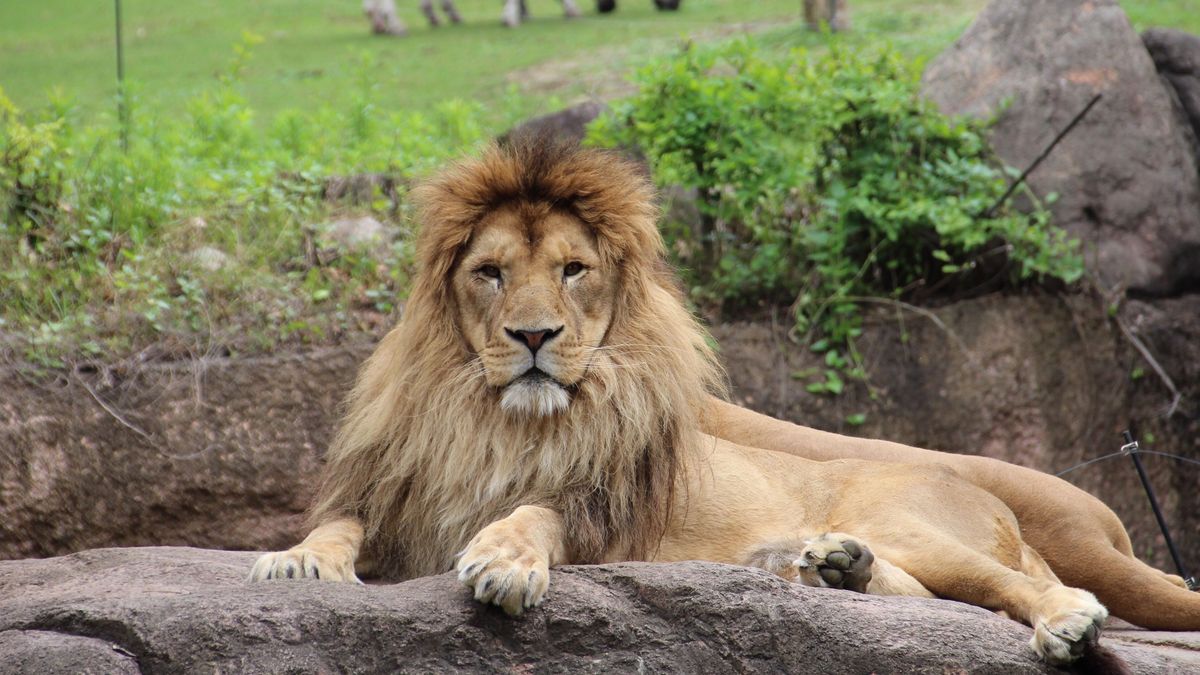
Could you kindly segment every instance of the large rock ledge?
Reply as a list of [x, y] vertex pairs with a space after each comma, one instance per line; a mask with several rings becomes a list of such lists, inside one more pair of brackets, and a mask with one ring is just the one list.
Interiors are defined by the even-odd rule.
[[[846, 592], [798, 587], [760, 571], [708, 563], [634, 564], [565, 567], [554, 571], [549, 600], [522, 619], [510, 619], [494, 608], [477, 605], [451, 573], [392, 585], [361, 586], [310, 581], [249, 583], [244, 579], [256, 554], [183, 548], [96, 549], [58, 558], [0, 563], [0, 662], [18, 672], [441, 672], [449, 670], [525, 672], [909, 672], [1054, 673], [1028, 652], [1029, 629], [978, 608], [948, 601], [870, 597]], [[1107, 637], [1108, 646], [1136, 672], [1186, 672], [1200, 663], [1185, 641], [1162, 647]]]

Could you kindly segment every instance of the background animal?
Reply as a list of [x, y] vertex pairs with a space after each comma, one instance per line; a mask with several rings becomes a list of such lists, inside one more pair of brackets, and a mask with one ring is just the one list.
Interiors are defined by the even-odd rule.
[[[407, 34], [407, 27], [398, 16], [394, 0], [364, 0], [363, 5], [364, 13], [370, 22], [373, 33], [400, 36]], [[526, 0], [503, 0], [502, 21], [506, 26], [515, 27], [530, 16]], [[430, 25], [435, 27], [441, 25], [441, 21], [435, 9], [433, 0], [421, 0], [420, 8]], [[439, 4], [447, 19], [456, 24], [463, 22], [453, 0], [441, 0]], [[574, 0], [562, 0], [564, 16], [568, 18], [577, 18], [583, 14]], [[654, 0], [655, 6], [661, 10], [678, 10], [682, 0]], [[616, 0], [597, 0], [597, 12], [607, 13], [616, 10]]]

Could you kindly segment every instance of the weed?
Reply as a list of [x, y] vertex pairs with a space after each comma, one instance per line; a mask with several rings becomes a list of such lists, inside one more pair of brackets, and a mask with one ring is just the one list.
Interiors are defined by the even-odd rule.
[[762, 52], [753, 41], [742, 40], [717, 48], [686, 48], [677, 56], [637, 71], [637, 91], [591, 127], [591, 143], [637, 147], [649, 158], [659, 184], [689, 187], [698, 193], [699, 222], [665, 224], [668, 247], [687, 271], [695, 299], [729, 308], [789, 302], [794, 309], [796, 329], [813, 350], [825, 355], [825, 369], [807, 385], [810, 392], [839, 394], [846, 380], [866, 377], [854, 340], [861, 335], [860, 297], [902, 298], [976, 282], [981, 269], [1012, 284], [1047, 277], [1073, 282], [1083, 274], [1076, 243], [1049, 222], [1049, 213], [1034, 199], [1034, 209], [1024, 214], [1004, 205], [992, 212], [1011, 174], [997, 163], [984, 138], [984, 123], [946, 117], [919, 96], [919, 72], [893, 48], [849, 46], [835, 42], [821, 55], [797, 50], [783, 58]]

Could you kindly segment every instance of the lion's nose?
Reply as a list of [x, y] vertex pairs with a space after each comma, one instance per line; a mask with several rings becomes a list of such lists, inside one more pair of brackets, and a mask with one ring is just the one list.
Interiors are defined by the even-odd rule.
[[537, 329], [533, 330], [523, 329], [505, 329], [508, 335], [519, 342], [525, 344], [530, 351], [535, 354], [542, 345], [562, 332], [563, 326], [561, 326], [556, 329]]

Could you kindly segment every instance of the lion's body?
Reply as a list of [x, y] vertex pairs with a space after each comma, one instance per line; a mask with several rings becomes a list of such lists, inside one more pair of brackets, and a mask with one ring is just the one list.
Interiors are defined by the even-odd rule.
[[904, 544], [896, 540], [936, 534], [956, 540], [1013, 569], [1021, 569], [1021, 551], [1016, 519], [1002, 502], [941, 466], [928, 470], [910, 465], [853, 460], [818, 462], [710, 438], [708, 449], [685, 461], [687, 481], [674, 510], [677, 515], [653, 558], [657, 560], [710, 560], [737, 564], [745, 560], [749, 552], [764, 542], [827, 532], [848, 532], [866, 541], [880, 558], [889, 559], [887, 552]]
[[1129, 537], [1116, 515], [1096, 497], [1054, 476], [987, 457], [938, 452], [885, 441], [849, 437], [791, 424], [712, 398], [702, 421], [703, 431], [731, 441], [820, 461], [847, 458], [926, 465], [939, 464], [951, 467], [966, 480], [998, 498], [1017, 516], [1023, 539], [1040, 554], [1065, 584], [1092, 590], [1115, 615], [1143, 627], [1164, 630], [1200, 630], [1200, 594], [1187, 591], [1180, 578], [1149, 567], [1134, 557]]
[[[1132, 561], [1121, 525], [1102, 504], [1052, 477], [1036, 474], [1038, 484], [1010, 465], [825, 434], [756, 415], [719, 401], [721, 374], [703, 329], [687, 310], [662, 257], [652, 190], [633, 166], [604, 153], [517, 142], [451, 169], [415, 193], [423, 204], [418, 273], [403, 319], [364, 366], [329, 456], [313, 517], [317, 528], [299, 547], [260, 558], [252, 577], [305, 576], [354, 580], [353, 567], [400, 579], [456, 568], [478, 598], [517, 614], [542, 600], [553, 564], [607, 561], [700, 559], [762, 566], [799, 581], [885, 594], [938, 595], [1000, 610], [1035, 626], [1035, 650], [1056, 663], [1070, 662], [1094, 637], [1106, 613], [1089, 593], [1061, 585], [1040, 554], [1067, 577], [1116, 598], [1103, 566], [1113, 557]], [[1174, 596], [1172, 610], [1200, 625], [1192, 606]], [[1164, 575], [1145, 568], [1143, 582], [1171, 587]], [[1046, 491], [1055, 492], [1056, 512], [1036, 507]], [[1039, 494], [1021, 494], [1021, 482]]]

